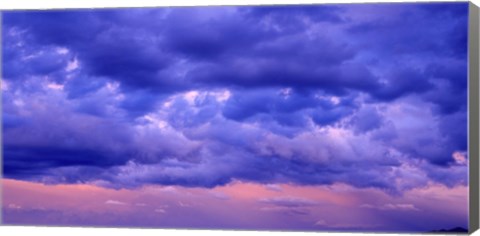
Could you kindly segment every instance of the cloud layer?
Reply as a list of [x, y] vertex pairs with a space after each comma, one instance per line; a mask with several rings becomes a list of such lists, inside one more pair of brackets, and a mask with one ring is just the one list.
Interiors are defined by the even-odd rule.
[[[243, 7], [195, 7], [148, 9], [16, 11], [3, 13], [3, 80], [4, 174], [8, 178], [49, 183], [87, 183], [112, 188], [135, 188], [152, 184], [211, 188], [228, 184], [236, 180], [266, 184], [328, 185], [342, 183], [361, 188], [376, 188], [394, 195], [433, 183], [452, 187], [467, 184], [467, 29], [468, 3], [419, 3], [415, 4], [391, 4]], [[266, 204], [286, 205], [311, 203], [287, 199], [263, 199]], [[407, 209], [407, 205], [385, 205], [382, 209]]]
[[[326, 230], [330, 232], [334, 231], [391, 232], [426, 232], [441, 228], [467, 227], [468, 187], [462, 186], [451, 188], [434, 184], [421, 189], [405, 191], [404, 196], [400, 198], [385, 193], [376, 189], [361, 189], [342, 184], [336, 184], [329, 186], [303, 186], [283, 184], [272, 186], [234, 181], [228, 185], [211, 188], [187, 188], [179, 186], [149, 186], [133, 190], [127, 189], [117, 190], [101, 188], [89, 185], [49, 185], [13, 180], [2, 180], [3, 193], [2, 204], [4, 224], [37, 225], [135, 227], [154, 227], [171, 228], [265, 230], [312, 231]], [[30, 197], [34, 192], [35, 198]]]

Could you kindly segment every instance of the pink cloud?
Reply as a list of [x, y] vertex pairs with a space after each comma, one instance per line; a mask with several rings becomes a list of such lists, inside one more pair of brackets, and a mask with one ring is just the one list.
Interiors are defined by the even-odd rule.
[[[239, 182], [235, 181], [231, 184], [211, 189], [205, 188], [190, 188], [175, 186], [147, 186], [139, 189], [121, 190], [108, 189], [90, 185], [48, 185], [7, 179], [3, 179], [3, 202], [5, 222], [11, 224], [83, 225], [177, 228], [269, 229], [294, 230], [402, 230], [408, 225], [409, 229], [428, 230], [458, 226], [467, 219], [466, 213], [468, 189], [464, 186], [449, 188], [438, 185], [430, 185], [424, 188], [407, 191], [402, 196], [390, 195], [375, 189], [360, 189], [344, 184], [335, 184], [328, 186], [301, 186], [286, 184], [277, 185], [274, 191], [269, 185]], [[417, 225], [413, 222], [424, 222]]]

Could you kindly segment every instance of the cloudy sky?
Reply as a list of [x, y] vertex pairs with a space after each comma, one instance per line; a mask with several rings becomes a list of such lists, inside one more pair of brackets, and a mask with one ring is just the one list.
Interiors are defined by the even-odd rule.
[[314, 230], [420, 231], [468, 226], [467, 150], [467, 31], [468, 3], [414, 3], [410, 4], [368, 4], [242, 7], [187, 7], [181, 8], [15, 11], [3, 13], [2, 41], [3, 157], [3, 216], [6, 224], [71, 225], [245, 229]]

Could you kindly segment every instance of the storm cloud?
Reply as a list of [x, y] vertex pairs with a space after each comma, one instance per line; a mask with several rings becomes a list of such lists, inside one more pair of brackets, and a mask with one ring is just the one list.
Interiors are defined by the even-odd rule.
[[[415, 4], [390, 4], [245, 7], [205, 7], [83, 10], [12, 11], [3, 13], [2, 41], [3, 73], [4, 177], [48, 183], [89, 183], [112, 188], [133, 188], [152, 184], [210, 188], [225, 185], [235, 180], [268, 184], [327, 185], [344, 183], [360, 188], [376, 188], [394, 194], [432, 182], [448, 186], [467, 185], [467, 168], [459, 155], [467, 151], [467, 59], [466, 55], [468, 3], [419, 3]], [[283, 199], [268, 199], [263, 203], [280, 205], [307, 204]]]

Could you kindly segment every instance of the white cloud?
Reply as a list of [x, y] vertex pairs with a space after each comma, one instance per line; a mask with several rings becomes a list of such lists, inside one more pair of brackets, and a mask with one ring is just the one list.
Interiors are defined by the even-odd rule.
[[127, 203], [115, 200], [108, 200], [104, 203], [106, 204], [111, 205], [128, 205]]
[[19, 205], [15, 204], [11, 203], [13, 204], [8, 204], [8, 206], [7, 207], [11, 209], [21, 209], [23, 208]]
[[163, 209], [159, 208], [154, 210], [156, 213], [160, 213], [163, 214], [167, 212]]
[[59, 54], [64, 55], [69, 53], [69, 50], [66, 48], [62, 47], [58, 47], [57, 49], [56, 47], [56, 52]]
[[9, 89], [9, 85], [6, 80], [3, 80], [2, 78], [1, 83], [1, 90], [3, 91], [7, 91]]
[[65, 69], [68, 72], [70, 72], [77, 69], [79, 67], [79, 63], [77, 59], [76, 58], [73, 60], [68, 62], [68, 63]]
[[64, 85], [55, 83], [50, 83], [48, 85], [47, 83], [47, 87], [50, 89], [55, 90], [62, 90], [64, 89]]
[[391, 210], [410, 211], [419, 211], [419, 209], [412, 204], [395, 204], [389, 203], [380, 206], [368, 204], [363, 204], [359, 207], [362, 208], [372, 209], [383, 210]]
[[322, 226], [326, 226], [327, 225], [326, 221], [322, 220], [318, 220], [315, 224], [315, 225]]
[[462, 165], [466, 165], [467, 163], [467, 154], [466, 152], [456, 151], [452, 154], [452, 156], [453, 158], [457, 164]]

